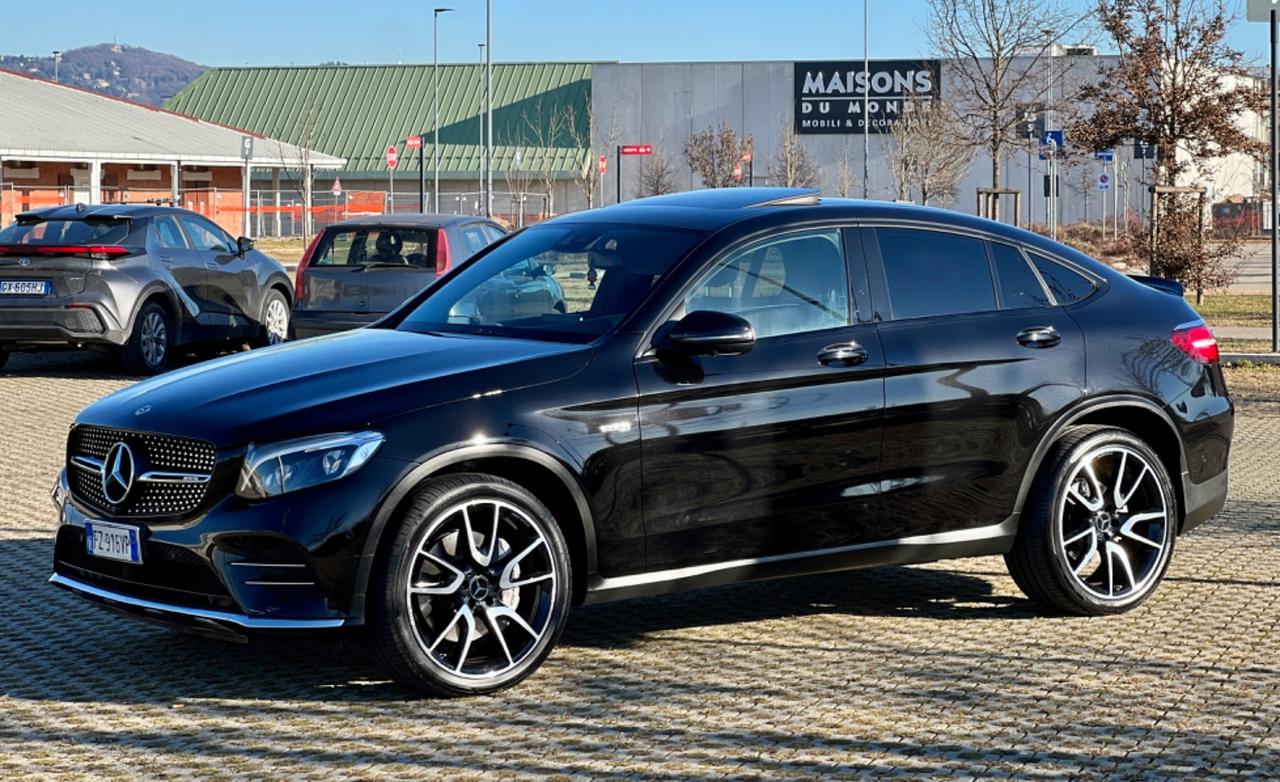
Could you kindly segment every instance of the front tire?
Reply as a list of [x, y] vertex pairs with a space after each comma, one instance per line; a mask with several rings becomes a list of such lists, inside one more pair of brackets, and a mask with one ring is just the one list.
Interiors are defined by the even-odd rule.
[[1172, 480], [1157, 454], [1144, 442], [1127, 431], [1103, 426], [1083, 426], [1070, 429], [1050, 451], [1027, 499], [1014, 546], [1005, 557], [1011, 576], [1027, 596], [1051, 609], [1079, 615], [1104, 615], [1129, 611], [1142, 603], [1154, 592], [1168, 568], [1173, 551], [1179, 514]]
[[134, 325], [133, 331], [121, 352], [121, 360], [127, 372], [136, 375], [153, 375], [162, 372], [168, 364], [172, 347], [173, 333], [173, 324], [166, 310], [154, 300], [144, 305], [138, 315]]
[[401, 684], [435, 695], [450, 697], [493, 693], [517, 684], [540, 666], [558, 639], [568, 613], [572, 580], [568, 550], [558, 525], [544, 505], [519, 485], [489, 474], [459, 474], [436, 479], [421, 487], [407, 506], [382, 557], [371, 593], [369, 644], [374, 659]]

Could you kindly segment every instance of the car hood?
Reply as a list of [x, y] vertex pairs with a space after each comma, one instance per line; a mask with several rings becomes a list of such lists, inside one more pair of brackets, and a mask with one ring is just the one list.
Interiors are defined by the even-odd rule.
[[152, 378], [106, 397], [82, 411], [76, 422], [140, 431], [156, 432], [208, 440], [222, 447], [372, 426], [382, 419], [454, 400], [555, 381], [577, 372], [588, 362], [591, 348], [580, 345], [457, 335], [431, 335], [383, 329], [362, 329], [219, 358]]

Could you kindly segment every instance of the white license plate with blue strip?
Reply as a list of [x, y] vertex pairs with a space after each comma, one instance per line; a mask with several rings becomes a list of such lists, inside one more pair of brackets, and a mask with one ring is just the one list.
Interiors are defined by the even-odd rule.
[[50, 293], [52, 286], [50, 281], [46, 280], [0, 280], [0, 295], [30, 295], [43, 296]]
[[139, 528], [97, 521], [90, 521], [85, 523], [86, 545], [87, 553], [93, 556], [133, 563], [142, 563]]

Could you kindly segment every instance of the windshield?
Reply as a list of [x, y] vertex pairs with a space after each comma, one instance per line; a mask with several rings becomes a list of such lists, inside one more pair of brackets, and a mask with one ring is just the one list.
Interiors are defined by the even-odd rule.
[[122, 243], [129, 234], [130, 220], [108, 219], [25, 221], [15, 223], [0, 231], [0, 244], [51, 245], [80, 245], [84, 244], [111, 245]]
[[311, 261], [310, 266], [346, 266], [353, 267], [378, 265], [407, 266], [434, 269], [436, 264], [433, 247], [433, 239], [437, 229], [391, 226], [361, 226], [330, 230], [326, 232]]
[[510, 239], [454, 277], [411, 312], [398, 326], [400, 330], [494, 335], [586, 343], [610, 331], [638, 306], [649, 292], [699, 240], [700, 232], [629, 225], [555, 223], [533, 227]]

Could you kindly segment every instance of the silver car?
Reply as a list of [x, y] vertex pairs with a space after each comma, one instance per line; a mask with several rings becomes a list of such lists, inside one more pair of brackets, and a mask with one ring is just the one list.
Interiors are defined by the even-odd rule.
[[13, 224], [0, 231], [0, 367], [14, 351], [80, 348], [117, 351], [129, 373], [154, 374], [164, 370], [175, 346], [201, 341], [235, 340], [269, 344], [287, 339], [292, 293], [290, 278], [282, 264], [255, 249], [249, 238], [234, 239], [212, 221], [188, 210], [152, 205], [79, 205], [55, 207], [19, 214]]

